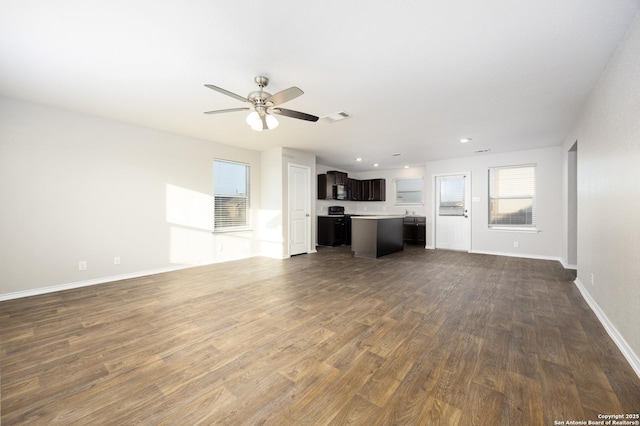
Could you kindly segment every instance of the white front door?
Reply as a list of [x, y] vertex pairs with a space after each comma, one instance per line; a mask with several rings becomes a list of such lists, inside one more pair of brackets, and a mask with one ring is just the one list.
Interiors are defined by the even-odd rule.
[[310, 238], [311, 232], [310, 223], [310, 169], [307, 167], [289, 164], [289, 189], [289, 253], [291, 256], [310, 252]]
[[441, 175], [435, 177], [435, 248], [465, 251], [469, 252], [471, 248], [470, 243], [471, 238], [470, 225], [470, 173], [452, 175]]

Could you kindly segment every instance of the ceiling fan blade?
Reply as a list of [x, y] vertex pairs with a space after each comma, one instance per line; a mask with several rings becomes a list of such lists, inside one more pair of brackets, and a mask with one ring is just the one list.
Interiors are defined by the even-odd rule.
[[251, 108], [246, 107], [248, 108], [235, 108], [218, 110], [208, 111], [204, 112], [204, 114], [214, 114], [231, 112], [242, 111], [247, 111], [251, 109]]
[[294, 86], [287, 89], [281, 91], [267, 98], [265, 102], [270, 102], [274, 105], [278, 105], [296, 98], [302, 95], [304, 92], [299, 88]]
[[242, 96], [238, 95], [234, 93], [221, 88], [214, 85], [209, 84], [205, 84], [205, 87], [207, 87], [218, 92], [226, 95], [241, 101], [244, 102], [248, 102], [250, 101], [246, 98]]
[[315, 122], [318, 121], [319, 117], [308, 114], [301, 112], [296, 111], [282, 108], [273, 108], [271, 111], [276, 114], [298, 119]]

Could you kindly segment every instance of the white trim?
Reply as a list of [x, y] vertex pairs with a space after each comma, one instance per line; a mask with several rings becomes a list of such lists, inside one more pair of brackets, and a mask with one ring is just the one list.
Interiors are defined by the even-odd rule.
[[[69, 283], [26, 290], [8, 293], [0, 294], [0, 302], [5, 301], [51, 293], [113, 282], [159, 274], [197, 267], [209, 265], [223, 262], [212, 262], [193, 265], [181, 265], [123, 274]], [[225, 260], [224, 262], [244, 259], [247, 257], [240, 257], [233, 259]], [[289, 257], [274, 257], [274, 259], [283, 260]], [[308, 253], [318, 253], [315, 249]], [[260, 255], [250, 256], [251, 257], [264, 257]]]
[[308, 209], [306, 230], [305, 230], [307, 242], [306, 253], [310, 253], [312, 250], [312, 225], [311, 221], [312, 215], [311, 197], [313, 196], [311, 186], [312, 179], [311, 178], [311, 168], [308, 166], [292, 163], [288, 163], [287, 170], [287, 217], [288, 241], [286, 245], [286, 253], [285, 258], [291, 257], [292, 233], [292, 226], [293, 224], [291, 216], [292, 205], [291, 186], [292, 168], [304, 169], [307, 173], [308, 193], [309, 196], [306, 201], [306, 208]]
[[493, 255], [511, 257], [527, 258], [531, 259], [546, 260], [558, 261], [565, 269], [577, 270], [577, 265], [567, 264], [563, 258], [554, 256], [537, 255], [529, 254], [518, 253], [508, 252], [500, 252], [477, 250], [473, 250], [469, 253]]
[[521, 253], [505, 252], [500, 252], [477, 250], [473, 250], [469, 253], [492, 255], [510, 257], [526, 258], [530, 259], [547, 260], [557, 261], [564, 266], [563, 260], [559, 257], [553, 256], [538, 255]]
[[640, 378], [640, 357], [637, 355], [611, 322], [596, 302], [591, 296], [581, 281], [577, 277], [574, 283], [575, 283], [584, 299], [595, 314], [611, 338], [622, 353], [633, 369], [638, 377]]
[[578, 270], [577, 265], [569, 264], [566, 263], [564, 259], [560, 259], [560, 260], [562, 264], [565, 269]]
[[530, 233], [538, 233], [542, 232], [542, 230], [535, 228], [515, 227], [495, 226], [489, 225], [487, 229], [488, 231], [493, 232], [507, 232]]
[[130, 273], [98, 278], [51, 286], [43, 287], [4, 294], [0, 294], [0, 301], [4, 301], [62, 291], [123, 280], [164, 273], [204, 265], [182, 265]]

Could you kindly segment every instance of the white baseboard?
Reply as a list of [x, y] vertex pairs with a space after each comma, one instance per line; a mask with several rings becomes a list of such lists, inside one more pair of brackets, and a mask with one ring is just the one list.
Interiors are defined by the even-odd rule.
[[[229, 258], [221, 261], [198, 263], [200, 264], [184, 264], [135, 272], [86, 280], [69, 283], [32, 289], [9, 293], [0, 294], [0, 302], [4, 301], [50, 293], [100, 284], [141, 277], [180, 270], [219, 263], [240, 260], [248, 257], [238, 257], [236, 258]], [[247, 256], [250, 257], [259, 257], [260, 255]], [[277, 259], [284, 259], [284, 257], [278, 257]]]
[[570, 264], [566, 263], [564, 259], [560, 259], [560, 261], [565, 269], [577, 270], [577, 265]]
[[[565, 269], [577, 269], [577, 265], [569, 265], [564, 262], [564, 260], [559, 257], [549, 256], [535, 255], [519, 253], [505, 252], [488, 251], [480, 250], [472, 250], [468, 253], [476, 254], [480, 254], [500, 256], [513, 257], [533, 259], [559, 261]], [[437, 248], [432, 245], [428, 245], [424, 248], [434, 250]]]
[[584, 299], [595, 314], [611, 338], [627, 360], [635, 372], [638, 377], [640, 377], [640, 358], [631, 348], [624, 338], [610, 321], [606, 315], [591, 296], [581, 281], [577, 277], [574, 283], [578, 288]]
[[504, 252], [498, 252], [477, 250], [473, 250], [469, 253], [492, 255], [510, 257], [514, 257], [532, 259], [546, 260], [559, 261], [566, 269], [566, 267], [563, 261], [560, 257], [539, 255], [526, 254], [522, 253]]
[[51, 286], [32, 289], [9, 293], [0, 294], [0, 301], [4, 301], [62, 291], [89, 286], [123, 280], [141, 277], [184, 269], [202, 265], [180, 265], [175, 266], [118, 275], [98, 278]]

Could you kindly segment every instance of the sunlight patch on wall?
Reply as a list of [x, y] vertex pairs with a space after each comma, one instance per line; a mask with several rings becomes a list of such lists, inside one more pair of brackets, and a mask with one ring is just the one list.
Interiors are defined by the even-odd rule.
[[283, 240], [282, 217], [282, 211], [273, 209], [261, 209], [258, 213], [258, 229], [260, 229], [260, 245], [259, 249], [261, 254], [268, 257], [277, 258], [283, 258]]
[[179, 225], [202, 230], [213, 231], [214, 197], [211, 195], [183, 188], [176, 185], [166, 184], [166, 219], [168, 223]]
[[194, 265], [212, 263], [215, 261], [215, 252], [214, 241], [210, 232], [203, 231], [184, 227], [174, 226], [170, 226], [170, 262], [174, 264], [181, 264]]

